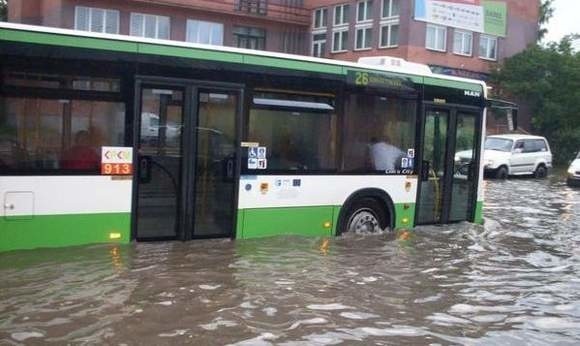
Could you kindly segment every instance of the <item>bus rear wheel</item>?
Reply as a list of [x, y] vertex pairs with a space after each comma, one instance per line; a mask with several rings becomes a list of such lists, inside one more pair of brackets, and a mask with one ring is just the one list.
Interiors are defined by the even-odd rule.
[[385, 209], [380, 202], [372, 198], [363, 198], [354, 202], [346, 211], [344, 221], [341, 226], [340, 233], [349, 233], [362, 234], [377, 233], [385, 230], [388, 226], [388, 218]]

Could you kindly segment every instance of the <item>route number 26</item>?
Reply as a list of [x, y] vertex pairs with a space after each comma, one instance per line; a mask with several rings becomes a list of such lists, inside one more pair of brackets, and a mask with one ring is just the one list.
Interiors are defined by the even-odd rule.
[[355, 84], [358, 85], [363, 86], [367, 86], [369, 82], [369, 76], [367, 72], [356, 72], [355, 79]]

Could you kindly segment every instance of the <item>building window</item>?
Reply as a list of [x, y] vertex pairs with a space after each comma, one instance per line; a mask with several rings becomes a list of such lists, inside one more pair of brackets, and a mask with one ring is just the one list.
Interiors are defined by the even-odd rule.
[[349, 20], [349, 11], [350, 5], [346, 4], [342, 4], [344, 5], [339, 5], [334, 8], [334, 24], [335, 26], [339, 26], [348, 24]]
[[346, 30], [334, 31], [333, 34], [333, 41], [332, 52], [334, 53], [343, 52], [347, 50], [348, 34], [348, 29], [344, 29]]
[[380, 48], [390, 48], [397, 47], [399, 42], [399, 26], [398, 22], [393, 24], [387, 24], [381, 25], [380, 40]]
[[223, 24], [211, 22], [195, 20], [191, 20], [187, 19], [187, 27], [186, 38], [187, 42], [217, 45], [223, 45], [223, 36], [224, 28]]
[[313, 29], [318, 29], [325, 28], [327, 25], [327, 9], [325, 8], [319, 8], [314, 11], [313, 16], [314, 14], [313, 23]]
[[357, 3], [357, 22], [363, 22], [372, 20], [372, 0], [365, 0]]
[[234, 27], [233, 33], [235, 38], [236, 47], [243, 48], [261, 50], [265, 50], [266, 31], [260, 28], [244, 27]]
[[433, 25], [428, 24], [426, 31], [426, 48], [432, 50], [440, 51], [445, 52], [446, 50], [446, 44], [447, 28], [445, 27]]
[[471, 56], [472, 54], [473, 38], [473, 34], [470, 32], [455, 29], [454, 34], [454, 38], [453, 53], [460, 55]]
[[491, 60], [497, 60], [497, 45], [498, 41], [496, 37], [493, 37], [485, 35], [480, 35], [480, 50], [479, 54], [481, 58]]
[[112, 34], [119, 34], [119, 11], [97, 8], [93, 8], [80, 6], [76, 6], [75, 9], [75, 25], [74, 23], [75, 30], [79, 30]]
[[372, 44], [372, 27], [364, 27], [362, 28], [358, 28], [356, 29], [355, 46], [355, 50], [361, 50], [370, 49]]
[[315, 34], [313, 35], [312, 52], [312, 56], [319, 57], [324, 57], [326, 53], [326, 34]]
[[382, 18], [389, 18], [399, 16], [399, 0], [382, 0]]
[[169, 17], [145, 14], [137, 13], [131, 13], [130, 24], [130, 35], [135, 36], [158, 39], [169, 39], [170, 35], [170, 21]]
[[267, 0], [236, 0], [237, 5], [236, 10], [254, 14], [265, 15], [267, 14]]

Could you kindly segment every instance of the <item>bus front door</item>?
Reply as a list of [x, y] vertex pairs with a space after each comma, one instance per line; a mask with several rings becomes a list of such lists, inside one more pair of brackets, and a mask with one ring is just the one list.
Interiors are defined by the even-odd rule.
[[416, 224], [443, 224], [451, 222], [468, 221], [473, 221], [476, 197], [478, 164], [477, 145], [478, 112], [472, 111], [465, 111], [456, 109], [434, 108], [427, 108], [424, 119], [420, 181], [421, 181], [418, 196]]
[[172, 86], [152, 84], [141, 82], [137, 84], [140, 93], [138, 117], [136, 121], [139, 129], [137, 155], [134, 236], [137, 240], [170, 239], [188, 240], [195, 238], [228, 237], [233, 234], [235, 217], [237, 180], [239, 173], [236, 144], [238, 140], [240, 89], [207, 86], [195, 83], [179, 82]]

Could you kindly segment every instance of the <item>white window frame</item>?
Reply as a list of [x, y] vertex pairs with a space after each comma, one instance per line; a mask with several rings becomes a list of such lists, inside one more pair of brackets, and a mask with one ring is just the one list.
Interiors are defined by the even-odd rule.
[[358, 51], [371, 50], [373, 45], [372, 46], [372, 41], [369, 47], [356, 48], [358, 47], [358, 31], [360, 30], [364, 30], [362, 39], [363, 43], [366, 41], [366, 33], [369, 28], [372, 36], [373, 25], [365, 25], [363, 26], [357, 26], [355, 29], [355, 40], [354, 51]]
[[[497, 37], [488, 35], [481, 34], [480, 36], [479, 53], [479, 58], [486, 60], [493, 61], [497, 61], [498, 59], [499, 47], [499, 41]], [[487, 39], [486, 48], [486, 52], [487, 54], [490, 50], [491, 45], [490, 43], [494, 41], [495, 41], [495, 55], [494, 57], [482, 56], [481, 47], [481, 43], [483, 39]]]
[[[361, 1], [357, 1], [356, 4], [356, 22], [359, 23], [363, 23], [372, 22], [372, 5], [371, 5], [369, 10], [369, 2], [371, 2], [374, 0], [363, 0]], [[369, 16], [370, 17], [359, 20], [359, 4], [361, 3], [365, 3], [364, 7], [365, 15], [368, 14]]]
[[[186, 40], [187, 42], [196, 43], [200, 43], [199, 40], [199, 31], [198, 34], [197, 40], [193, 41], [191, 40], [189, 27], [191, 23], [196, 22], [205, 23], [209, 23], [211, 29], [211, 26], [217, 25], [221, 26], [221, 31], [220, 44], [218, 45], [223, 46], [224, 44], [224, 25], [223, 23], [207, 21], [195, 19], [189, 19], [189, 17], [186, 21]], [[210, 30], [209, 37], [210, 44], [214, 44], [212, 42], [212, 30]]]
[[[381, 18], [385, 19], [390, 18], [398, 18], [400, 17], [400, 13], [395, 15], [393, 15], [393, 2], [395, 1], [399, 1], [399, 6], [400, 6], [400, 1], [398, 0], [381, 0]], [[390, 15], [386, 16], [383, 16], [385, 3], [388, 3], [389, 9], [388, 14]], [[399, 7], [399, 11], [400, 11], [400, 7]]]
[[[312, 26], [313, 30], [318, 30], [327, 28], [328, 24], [328, 9], [325, 7], [321, 7], [323, 8], [318, 8], [313, 11], [313, 17]], [[322, 17], [320, 18], [320, 22], [321, 26], [317, 27], [316, 26], [316, 21], [318, 14], [319, 13], [320, 13]], [[324, 16], [324, 11], [326, 11], [326, 24], [325, 26], [323, 22]]]
[[[400, 28], [400, 22], [398, 21], [394, 21], [390, 22], [382, 22], [379, 28], [379, 36], [378, 47], [386, 49], [387, 48], [397, 48], [399, 45], [399, 40], [396, 41], [398, 42], [394, 45], [389, 44], [391, 40], [392, 31], [392, 27], [394, 26], [398, 26], [399, 28], [399, 38], [401, 33]], [[387, 27], [388, 25], [389, 29], [388, 30], [387, 45], [380, 45], [383, 41], [383, 27]]]
[[[311, 56], [318, 57], [324, 57], [326, 52], [321, 50], [321, 45], [323, 44], [327, 45], [327, 38], [318, 40], [314, 40], [314, 36], [319, 34], [320, 33], [315, 33], [313, 34], [312, 35], [312, 39]], [[321, 52], [320, 56], [314, 54], [315, 52], [315, 46], [316, 46], [320, 47], [320, 48], [318, 48]]]
[[[472, 32], [463, 30], [456, 29], [454, 30], [453, 39], [453, 53], [457, 55], [471, 57], [473, 54], [473, 42], [474, 44], [473, 36], [474, 36]], [[463, 50], [465, 47], [466, 40], [464, 39], [469, 36], [471, 40], [471, 44], [469, 46], [469, 53], [464, 53]], [[460, 48], [455, 46], [456, 41], [455, 39], [457, 34], [461, 35], [461, 44]]]
[[[130, 21], [129, 34], [136, 37], [141, 37], [146, 38], [145, 33], [146, 29], [145, 22], [145, 17], [149, 16], [151, 17], [155, 17], [155, 37], [152, 39], [167, 39], [167, 40], [171, 39], [171, 18], [167, 16], [163, 16], [152, 14], [135, 12], [131, 12], [130, 17]], [[142, 33], [139, 35], [132, 35], [131, 29], [133, 25], [134, 16], [138, 15], [143, 16], [143, 22]], [[159, 38], [159, 28], [160, 18], [168, 18], [168, 38]]]
[[[425, 45], [426, 49], [439, 52], [446, 52], [447, 50], [447, 27], [438, 25], [429, 24], [428, 23], [426, 27], [425, 38]], [[435, 40], [435, 44], [437, 44], [437, 38], [439, 37], [439, 33], [442, 28], [443, 31], [443, 47], [442, 49], [435, 47], [430, 47], [428, 46], [427, 33], [429, 29], [430, 28], [434, 28], [436, 33]]]
[[[335, 34], [339, 34], [340, 38], [340, 42], [342, 42], [342, 38], [345, 32], [346, 32], [348, 36], [349, 30], [348, 28], [343, 28], [341, 29], [333, 30], [332, 35], [332, 40], [331, 53], [339, 53], [346, 52], [348, 51], [347, 47], [340, 47], [343, 49], [339, 50], [334, 50], [335, 44]], [[347, 36], [347, 40], [348, 42], [348, 38]], [[349, 42], [345, 43], [348, 44], [348, 43]]]
[[116, 24], [116, 32], [107, 34], [119, 34], [120, 26], [120, 12], [117, 10], [103, 8], [84, 6], [75, 6], [74, 25], [75, 30], [81, 30], [78, 29], [79, 25], [78, 20], [78, 13], [79, 9], [83, 8], [89, 10], [88, 23], [88, 32], [98, 32], [91, 30], [92, 24], [92, 18], [93, 20], [92, 12], [95, 10], [100, 10], [104, 12], [102, 26], [104, 30], [99, 33], [106, 33], [106, 26], [107, 12], [114, 12], [117, 14], [116, 19], [117, 19]]
[[[345, 7], [349, 7], [349, 16], [350, 14], [350, 4], [340, 4], [342, 5], [337, 5], [334, 7], [333, 18], [333, 26], [341, 26], [348, 25], [350, 20], [349, 19], [351, 18], [345, 18], [345, 10], [344, 12]], [[341, 21], [340, 23], [336, 23], [336, 15], [337, 11], [340, 7], [341, 11], [340, 16], [341, 17]]]

